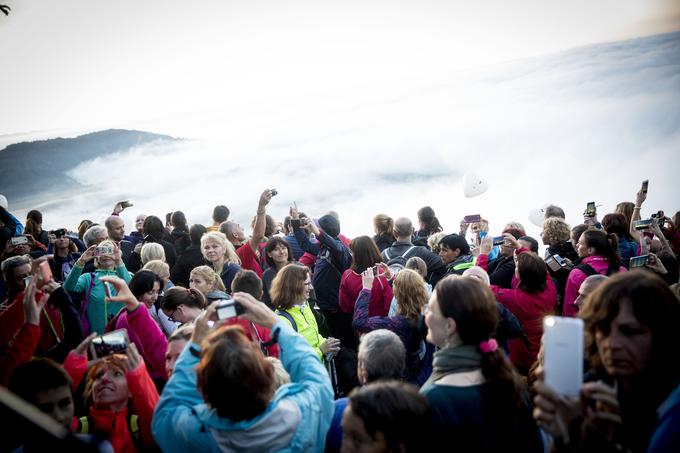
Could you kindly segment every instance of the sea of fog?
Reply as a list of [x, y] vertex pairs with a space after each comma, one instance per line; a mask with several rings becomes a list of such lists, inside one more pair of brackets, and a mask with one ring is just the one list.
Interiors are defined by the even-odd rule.
[[[552, 202], [564, 208], [571, 225], [581, 223], [586, 202], [595, 201], [601, 214], [612, 211], [617, 202], [633, 199], [643, 179], [650, 179], [648, 200], [643, 215], [662, 209], [672, 213], [680, 209], [680, 32], [639, 39], [595, 45], [539, 58], [517, 61], [465, 71], [410, 78], [394, 77], [379, 84], [339, 87], [295, 97], [282, 96], [265, 102], [230, 105], [123, 126], [187, 138], [179, 143], [152, 143], [101, 159], [84, 162], [68, 174], [86, 187], [73, 192], [36, 194], [29, 204], [9, 206], [21, 218], [31, 207], [43, 210], [46, 228], [75, 227], [81, 219], [103, 220], [117, 200], [132, 199], [135, 205], [123, 213], [130, 231], [137, 213], [161, 215], [181, 209], [191, 222], [209, 224], [213, 206], [225, 203], [231, 210], [233, 219], [246, 226], [254, 214], [258, 198], [264, 188], [276, 188], [279, 194], [270, 202], [269, 213], [282, 221], [291, 203], [315, 217], [333, 209], [339, 213], [343, 232], [349, 236], [372, 233], [372, 217], [378, 213], [415, 218], [419, 207], [432, 206], [447, 232], [455, 232], [463, 215], [478, 213], [489, 220], [494, 234], [508, 221], [520, 221], [535, 238], [540, 230], [527, 219], [530, 210]], [[488, 192], [473, 198], [464, 197], [461, 181], [466, 172], [474, 172], [488, 180]]]

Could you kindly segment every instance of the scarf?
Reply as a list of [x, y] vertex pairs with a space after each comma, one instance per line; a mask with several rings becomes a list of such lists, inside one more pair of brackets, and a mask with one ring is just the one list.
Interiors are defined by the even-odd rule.
[[456, 347], [447, 347], [436, 352], [433, 358], [433, 371], [424, 386], [432, 385], [436, 381], [449, 374], [475, 370], [481, 368], [481, 361], [482, 357], [479, 347], [470, 345], [464, 345]]

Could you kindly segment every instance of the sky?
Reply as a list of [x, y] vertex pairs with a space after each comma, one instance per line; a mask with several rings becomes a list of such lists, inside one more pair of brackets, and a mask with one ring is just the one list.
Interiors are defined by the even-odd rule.
[[[606, 1], [366, 2], [180, 2], [23, 1], [14, 5], [10, 17], [0, 17], [0, 40], [3, 44], [0, 99], [0, 146], [23, 140], [79, 134], [109, 128], [132, 128], [192, 139], [179, 144], [142, 146], [106, 160], [85, 161], [70, 174], [89, 189], [48, 198], [39, 206], [17, 206], [18, 216], [35, 207], [44, 211], [47, 226], [72, 226], [87, 216], [99, 220], [118, 199], [132, 198], [136, 205], [124, 214], [131, 229], [134, 215], [184, 210], [191, 222], [208, 223], [213, 205], [227, 203], [237, 221], [248, 224], [262, 189], [276, 187], [279, 192], [269, 210], [280, 219], [293, 201], [315, 217], [332, 208], [340, 213], [344, 232], [351, 236], [371, 233], [370, 219], [378, 212], [414, 218], [419, 207], [431, 204], [447, 231], [454, 232], [462, 215], [479, 213], [491, 220], [492, 230], [499, 231], [507, 220], [521, 221], [536, 238], [540, 229], [528, 221], [528, 211], [552, 202], [564, 207], [570, 224], [580, 223], [585, 203], [596, 200], [605, 214], [620, 201], [633, 199], [642, 179], [650, 179], [649, 210], [678, 211], [676, 191], [680, 132], [680, 34], [652, 36], [680, 30], [680, 1]], [[461, 176], [472, 171], [489, 180], [489, 192], [473, 199], [462, 196]], [[101, 174], [114, 175], [113, 183], [102, 184]]]

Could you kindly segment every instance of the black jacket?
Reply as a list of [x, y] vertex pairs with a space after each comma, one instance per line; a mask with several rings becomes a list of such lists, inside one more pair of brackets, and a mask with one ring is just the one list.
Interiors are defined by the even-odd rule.
[[190, 275], [192, 269], [198, 266], [209, 264], [204, 259], [199, 245], [192, 245], [183, 251], [179, 256], [176, 263], [171, 270], [171, 281], [176, 285], [184, 286], [188, 288]]
[[505, 288], [510, 289], [512, 284], [512, 279], [515, 272], [515, 265], [513, 256], [505, 256], [501, 255], [500, 257], [489, 264], [488, 268], [488, 272], [491, 284]]

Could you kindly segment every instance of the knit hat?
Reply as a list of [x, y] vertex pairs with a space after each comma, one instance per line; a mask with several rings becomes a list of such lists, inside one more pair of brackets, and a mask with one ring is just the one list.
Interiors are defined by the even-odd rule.
[[330, 215], [323, 215], [319, 220], [319, 225], [322, 230], [327, 234], [333, 237], [337, 237], [340, 232], [340, 224], [338, 220], [334, 217]]

